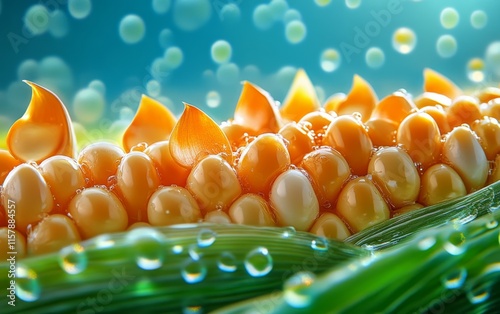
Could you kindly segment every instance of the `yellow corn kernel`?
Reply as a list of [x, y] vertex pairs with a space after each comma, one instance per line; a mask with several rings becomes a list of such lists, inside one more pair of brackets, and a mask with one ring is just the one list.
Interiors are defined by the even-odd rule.
[[10, 171], [15, 167], [21, 164], [21, 162], [13, 157], [7, 150], [0, 150], [0, 185], [4, 184], [5, 179]]
[[231, 219], [227, 213], [221, 210], [217, 210], [215, 211], [207, 212], [203, 219], [205, 222], [219, 224], [228, 224], [232, 223]]
[[201, 218], [201, 213], [198, 205], [192, 195], [185, 188], [172, 186], [170, 187], [163, 187], [154, 192], [148, 202], [147, 212], [149, 223], [154, 226], [164, 226], [185, 223], [193, 223], [198, 222]]
[[81, 241], [81, 239], [77, 229], [73, 221], [66, 216], [58, 214], [51, 215], [45, 218], [33, 228], [32, 232], [27, 235], [27, 250], [29, 255], [38, 255], [56, 252], [64, 247]]
[[298, 164], [302, 159], [305, 155], [313, 150], [314, 142], [314, 138], [304, 126], [295, 122], [291, 122], [282, 127], [278, 133], [287, 141], [287, 149], [290, 155], [291, 162], [294, 164]]
[[386, 97], [379, 102], [375, 107], [371, 115], [370, 119], [377, 118], [386, 119], [395, 122], [398, 126], [403, 119], [416, 109], [415, 105], [407, 93], [397, 91], [392, 94]]
[[[18, 231], [14, 229], [10, 229], [6, 227], [0, 227], [0, 258], [3, 262], [13, 255], [8, 252], [15, 254], [15, 258], [19, 259], [25, 256], [27, 251], [26, 244], [26, 239], [24, 235]], [[13, 249], [10, 245], [14, 244]]]
[[160, 180], [160, 184], [164, 186], [176, 185], [181, 186], [185, 186], [190, 170], [179, 165], [172, 157], [170, 152], [169, 141], [161, 141], [148, 146], [143, 152], [148, 155], [152, 160], [156, 168], [159, 175]]
[[231, 219], [234, 223], [239, 224], [259, 226], [275, 226], [275, 223], [270, 211], [269, 207], [265, 199], [255, 194], [244, 194], [237, 199], [231, 206], [228, 212]]
[[113, 176], [115, 176], [121, 160], [124, 155], [124, 151], [119, 147], [113, 144], [102, 142], [98, 142], [85, 147], [80, 153], [77, 160], [80, 165], [85, 176], [90, 181], [86, 186], [103, 185], [110, 187], [114, 183]]
[[429, 206], [448, 200], [463, 196], [467, 194], [466, 188], [463, 181], [457, 172], [449, 166], [445, 164], [437, 164], [428, 168], [424, 173], [421, 179], [422, 184], [419, 197], [419, 202], [425, 206]]
[[422, 108], [430, 106], [430, 107], [434, 106], [438, 106], [438, 105], [444, 108], [450, 107], [451, 103], [451, 99], [448, 97], [444, 95], [438, 93], [430, 92], [424, 92], [424, 93], [415, 98], [414, 102], [415, 102], [416, 107], [421, 109]]
[[487, 159], [492, 161], [495, 159], [496, 155], [500, 153], [500, 124], [495, 118], [485, 117], [483, 119], [475, 121], [472, 125], [472, 129], [476, 134], [479, 137], [479, 141], [486, 155]]
[[469, 96], [459, 96], [453, 100], [451, 106], [447, 108], [447, 119], [448, 123], [451, 128], [464, 124], [468, 124], [470, 125], [475, 121], [481, 119], [482, 117], [477, 99]]
[[420, 209], [424, 207], [425, 206], [419, 203], [413, 203], [415, 204], [410, 204], [399, 208], [392, 211], [392, 217], [396, 217], [403, 214]]
[[396, 136], [398, 125], [396, 122], [390, 120], [379, 118], [372, 118], [365, 123], [367, 128], [368, 134], [372, 142], [373, 146], [377, 147], [382, 146], [393, 146], [396, 142]]
[[322, 214], [314, 223], [309, 232], [310, 232], [319, 236], [328, 238], [335, 239], [342, 241], [351, 235], [351, 233], [348, 228], [346, 224], [336, 215], [332, 213], [327, 212]]
[[426, 106], [420, 109], [420, 112], [426, 113], [430, 115], [435, 121], [440, 131], [440, 134], [444, 134], [448, 133], [451, 129], [449, 124], [448, 121], [447, 115], [445, 111], [442, 106], [438, 105], [434, 105], [436, 106]]

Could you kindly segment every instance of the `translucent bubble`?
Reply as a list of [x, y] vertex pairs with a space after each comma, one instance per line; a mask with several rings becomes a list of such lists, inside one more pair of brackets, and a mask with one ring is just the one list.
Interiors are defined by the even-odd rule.
[[260, 75], [260, 71], [258, 67], [254, 65], [248, 65], [243, 68], [242, 73], [243, 79], [254, 82], [257, 81]]
[[204, 310], [202, 306], [196, 306], [192, 305], [194, 306], [187, 306], [182, 310], [182, 314], [203, 314], [204, 312]]
[[442, 26], [447, 29], [451, 29], [455, 27], [458, 24], [459, 20], [459, 15], [457, 11], [453, 8], [449, 7], [442, 10], [440, 16], [440, 21]]
[[244, 261], [244, 265], [247, 272], [253, 277], [261, 277], [266, 275], [272, 270], [273, 266], [273, 261], [271, 256], [266, 248], [262, 247], [258, 247], [247, 254]]
[[328, 6], [326, 5], [330, 4], [331, 0], [315, 0], [316, 5], [320, 6], [321, 7]]
[[211, 4], [210, 0], [175, 0], [173, 11], [174, 15], [174, 22], [181, 30], [188, 31], [193, 31], [199, 28], [209, 21], [212, 11]]
[[358, 8], [361, 4], [361, 0], [345, 0], [345, 4], [348, 8], [353, 9]]
[[485, 76], [485, 65], [483, 60], [479, 58], [472, 58], [467, 64], [467, 69], [466, 67], [467, 77], [473, 82], [477, 82], [475, 83], [481, 82], [484, 80]]
[[298, 10], [294, 9], [290, 9], [286, 11], [283, 18], [284, 23], [287, 24], [292, 21], [297, 20], [301, 20], [302, 18], [301, 14]]
[[450, 272], [443, 277], [443, 283], [446, 288], [451, 289], [456, 289], [461, 287], [464, 283], [467, 276], [467, 270], [463, 268], [459, 268], [461, 269], [456, 269]]
[[172, 252], [175, 254], [181, 254], [183, 251], [183, 246], [179, 245], [174, 245], [172, 248]]
[[486, 64], [492, 71], [496, 73], [496, 75], [500, 76], [500, 41], [495, 41], [491, 43], [490, 43], [487, 48], [486, 50], [485, 57]]
[[335, 49], [331, 48], [328, 48], [322, 52], [320, 59], [320, 65], [324, 72], [332, 72], [336, 70], [340, 65], [341, 61], [341, 56], [339, 52]]
[[127, 107], [122, 107], [119, 111], [119, 119], [125, 121], [132, 121], [135, 115], [134, 111], [131, 108]]
[[40, 35], [44, 33], [48, 30], [50, 22], [50, 15], [46, 7], [40, 4], [35, 4], [37, 5], [30, 6], [26, 12], [24, 16], [24, 24], [28, 30], [34, 35]]
[[77, 19], [82, 19], [87, 17], [90, 13], [92, 8], [92, 4], [90, 0], [68, 0], [68, 8], [70, 15]]
[[76, 274], [80, 273], [86, 269], [88, 262], [87, 256], [85, 251], [83, 247], [79, 244], [75, 244], [66, 247], [60, 250], [59, 255], [59, 264], [63, 270], [69, 274]]
[[60, 38], [66, 36], [69, 30], [68, 25], [68, 20], [67, 16], [63, 11], [59, 10], [56, 10], [51, 13], [51, 16], [49, 24], [49, 32], [53, 37]]
[[[94, 238], [93, 241], [96, 247], [99, 248], [108, 248], [113, 246], [114, 244], [115, 246], [115, 241], [113, 240], [109, 234], [103, 234]], [[83, 125], [82, 127], [80, 124], [77, 125], [81, 126], [79, 127], [83, 129]]]
[[104, 83], [102, 81], [98, 80], [93, 80], [88, 84], [88, 88], [89, 88], [93, 89], [97, 91], [102, 95], [104, 96], [106, 92], [106, 87]]
[[39, 299], [41, 292], [41, 288], [38, 280], [38, 276], [35, 271], [24, 266], [18, 264], [16, 270], [16, 295], [22, 300], [28, 302], [33, 302]]
[[433, 236], [428, 236], [426, 237], [425, 237], [418, 242], [417, 245], [420, 250], [425, 251], [431, 248], [435, 245], [437, 241], [435, 237]]
[[172, 69], [171, 68], [169, 64], [165, 59], [166, 58], [156, 58], [153, 62], [151, 66], [151, 74], [155, 79], [160, 80], [167, 77], [170, 73]]
[[304, 40], [305, 37], [307, 33], [307, 30], [305, 25], [302, 21], [296, 20], [295, 20], [286, 24], [285, 30], [285, 34], [286, 38], [290, 43], [295, 44], [299, 43]]
[[77, 120], [84, 124], [91, 124], [96, 122], [103, 116], [105, 108], [105, 101], [102, 95], [97, 91], [88, 87], [77, 92], [74, 98], [73, 103], [73, 109]]
[[211, 56], [213, 61], [219, 64], [229, 62], [230, 59], [232, 54], [232, 48], [231, 46], [227, 41], [223, 40], [218, 40], [212, 44], [211, 49]]
[[376, 47], [372, 47], [367, 50], [365, 57], [366, 64], [371, 68], [376, 69], [381, 67], [385, 62], [385, 55], [383, 51], [380, 48]]
[[393, 35], [392, 42], [393, 48], [398, 52], [403, 54], [407, 54], [411, 52], [415, 47], [417, 41], [415, 32], [408, 28], [403, 27], [396, 30]]
[[39, 75], [39, 66], [37, 62], [33, 59], [27, 59], [22, 62], [19, 66], [17, 72], [17, 76], [18, 80], [26, 80], [33, 81], [37, 80], [37, 79]]
[[167, 48], [164, 54], [164, 58], [169, 68], [174, 69], [178, 68], [183, 62], [184, 57], [183, 52], [179, 47], [175, 46]]
[[171, 0], [153, 0], [152, 3], [153, 10], [158, 14], [162, 14], [167, 13], [169, 9], [171, 4]]
[[237, 65], [233, 63], [227, 63], [219, 66], [216, 72], [216, 76], [218, 81], [223, 84], [228, 85], [234, 84], [238, 82], [239, 74], [239, 69]]
[[457, 50], [457, 43], [454, 37], [450, 35], [443, 35], [438, 38], [436, 45], [436, 48], [439, 55], [444, 58], [448, 58], [454, 56]]
[[185, 264], [181, 271], [181, 275], [185, 281], [186, 283], [191, 284], [197, 283], [202, 281], [206, 278], [207, 270], [205, 266], [202, 262], [203, 261], [195, 260], [188, 260]]
[[444, 244], [444, 248], [449, 254], [454, 255], [458, 255], [462, 254], [465, 250], [465, 242], [466, 240], [465, 236], [462, 232], [458, 231], [453, 231], [448, 238], [448, 241]]
[[160, 46], [164, 49], [165, 49], [172, 44], [173, 40], [173, 32], [169, 29], [164, 29], [160, 32], [159, 36], [159, 40]]
[[125, 43], [130, 44], [134, 44], [142, 40], [145, 34], [145, 26], [144, 22], [140, 16], [133, 14], [129, 14], [122, 18], [119, 25], [119, 33], [121, 38]]
[[295, 308], [302, 308], [306, 307], [310, 304], [312, 300], [311, 296], [304, 291], [314, 283], [316, 276], [312, 273], [307, 271], [303, 271], [295, 274], [285, 281], [283, 289], [284, 293], [283, 296], [286, 302], [291, 306]]
[[220, 105], [221, 99], [220, 94], [216, 91], [209, 91], [206, 96], [206, 102], [208, 107], [212, 108], [216, 108]]
[[287, 1], [285, 0], [271, 0], [270, 4], [269, 2], [269, 7], [272, 13], [275, 20], [282, 20], [285, 14], [289, 7]]
[[165, 246], [166, 238], [162, 233], [151, 228], [137, 228], [128, 232], [127, 239], [130, 243], [131, 249], [135, 254], [135, 259], [137, 264], [141, 269], [148, 270], [158, 269], [162, 266], [166, 250]]
[[326, 239], [322, 238], [318, 238], [314, 240], [313, 239], [311, 243], [311, 247], [313, 250], [320, 251], [327, 251], [328, 249], [328, 242]]
[[269, 5], [264, 4], [260, 4], [254, 9], [252, 17], [253, 18], [253, 22], [256, 27], [261, 30], [266, 30], [270, 28], [273, 24], [274, 22], [274, 16], [273, 12], [269, 6]]
[[473, 304], [479, 304], [484, 302], [490, 298], [491, 284], [491, 282], [484, 283], [484, 282], [473, 283], [467, 290], [466, 294], [469, 301]]
[[160, 95], [161, 91], [161, 87], [160, 83], [156, 80], [153, 79], [153, 80], [148, 81], [146, 85], [146, 89], [149, 96], [154, 97], [156, 97]]
[[476, 10], [471, 14], [470, 21], [472, 26], [476, 29], [481, 29], [485, 27], [487, 23], [488, 19], [487, 15], [484, 11], [480, 10]]
[[235, 257], [232, 253], [228, 252], [222, 252], [217, 262], [217, 265], [220, 270], [224, 272], [235, 272], [237, 269], [236, 259]]
[[203, 229], [199, 231], [197, 238], [197, 242], [199, 247], [208, 247], [212, 245], [215, 242], [216, 238], [216, 234], [213, 230], [207, 229]]
[[222, 8], [219, 14], [220, 14], [220, 18], [223, 22], [228, 23], [234, 23], [240, 20], [241, 16], [241, 12], [239, 6], [233, 3], [226, 3]]

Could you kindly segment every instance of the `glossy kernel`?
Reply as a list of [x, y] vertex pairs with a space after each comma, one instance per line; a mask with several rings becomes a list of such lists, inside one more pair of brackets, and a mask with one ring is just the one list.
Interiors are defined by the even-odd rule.
[[472, 125], [473, 122], [482, 118], [482, 117], [477, 99], [469, 96], [459, 96], [453, 100], [451, 106], [447, 108], [447, 117], [448, 123], [451, 128], [464, 124]]
[[45, 218], [33, 228], [32, 232], [27, 237], [27, 250], [30, 255], [38, 255], [55, 252], [71, 244], [76, 243], [81, 241], [81, 239], [77, 229], [73, 221], [66, 216], [58, 214], [52, 215]]
[[392, 216], [395, 217], [410, 212], [420, 209], [424, 207], [425, 206], [419, 203], [413, 203], [415, 204], [410, 204], [396, 209], [392, 211]]
[[443, 107], [439, 105], [434, 105], [436, 106], [426, 106], [422, 108], [421, 108], [420, 112], [426, 113], [430, 115], [435, 121], [438, 126], [439, 129], [441, 134], [445, 134], [449, 132], [451, 129], [448, 120], [446, 112], [443, 108]]
[[239, 224], [259, 226], [275, 226], [275, 223], [270, 211], [269, 207], [265, 199], [255, 194], [245, 194], [240, 197], [233, 203], [229, 209], [229, 215], [231, 219], [234, 223]]
[[159, 175], [161, 185], [168, 186], [172, 185], [185, 186], [187, 178], [190, 172], [190, 170], [183, 167], [176, 162], [172, 157], [169, 146], [169, 141], [161, 141], [148, 146], [143, 152], [148, 155], [152, 160], [156, 168]]
[[185, 223], [193, 223], [198, 222], [201, 218], [201, 213], [198, 205], [192, 195], [184, 187], [163, 187], [154, 192], [148, 202], [148, 208], [147, 210], [149, 223], [154, 226], [164, 226]]
[[430, 92], [425, 92], [419, 96], [415, 98], [415, 104], [417, 108], [422, 108], [427, 107], [438, 106], [438, 105], [444, 108], [450, 107], [451, 103], [451, 99], [448, 97], [444, 95], [438, 93]]
[[119, 147], [110, 143], [100, 142], [89, 145], [80, 152], [78, 158], [78, 162], [81, 166], [86, 178], [90, 180], [87, 186], [98, 185], [104, 185], [109, 187], [113, 183], [109, 179], [110, 177], [115, 175], [121, 160], [124, 155], [124, 151]]
[[351, 235], [351, 233], [348, 228], [346, 224], [336, 215], [328, 212], [329, 213], [324, 213], [316, 220], [314, 224], [309, 231], [310, 232], [319, 236], [328, 238], [335, 239], [342, 241]]
[[309, 130], [313, 131], [315, 135], [322, 134], [323, 136], [332, 120], [336, 117], [329, 113], [319, 110], [317, 111], [311, 112], [303, 116], [299, 121], [300, 124], [306, 125]]
[[5, 179], [10, 171], [15, 167], [21, 164], [21, 162], [16, 159], [6, 150], [0, 150], [0, 185], [4, 184]]
[[294, 164], [298, 164], [306, 154], [312, 151], [314, 144], [314, 139], [307, 129], [303, 127], [303, 125], [293, 122], [287, 123], [284, 127], [280, 129], [279, 133], [288, 143], [287, 148], [290, 155], [291, 162]]
[[458, 173], [449, 166], [445, 164], [436, 164], [427, 169], [424, 173], [421, 180], [422, 181], [422, 185], [419, 197], [419, 202], [425, 206], [429, 206], [435, 204], [448, 200], [463, 196], [467, 194], [466, 188]]
[[398, 125], [406, 116], [412, 112], [416, 107], [410, 97], [405, 93], [401, 91], [397, 91], [381, 100], [375, 107], [371, 115], [371, 119], [376, 118], [386, 119], [394, 122]]
[[[4, 262], [8, 260], [14, 253], [15, 257], [19, 259], [24, 257], [27, 253], [26, 244], [26, 239], [24, 235], [18, 231], [14, 229], [10, 229], [6, 227], [0, 227], [0, 259]], [[15, 245], [12, 249], [11, 245]]]
[[479, 141], [486, 155], [487, 159], [492, 161], [495, 159], [496, 155], [500, 153], [500, 123], [494, 118], [486, 117], [472, 124], [472, 129], [480, 139]]
[[381, 118], [372, 118], [365, 123], [368, 131], [368, 134], [372, 142], [374, 147], [385, 146], [391, 146], [395, 144], [396, 140], [396, 135], [398, 127], [397, 123], [393, 121]]
[[81, 234], [84, 239], [90, 238], [100, 234], [123, 231], [128, 227], [128, 217], [125, 209], [117, 197], [113, 193], [101, 188], [87, 188], [73, 198], [68, 207], [68, 212], [75, 222]]

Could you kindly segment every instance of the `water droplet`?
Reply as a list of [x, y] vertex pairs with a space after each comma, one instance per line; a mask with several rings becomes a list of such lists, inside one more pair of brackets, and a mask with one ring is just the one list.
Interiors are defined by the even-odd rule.
[[481, 10], [476, 10], [471, 14], [470, 21], [472, 26], [477, 29], [481, 29], [485, 27], [487, 23], [488, 18], [485, 12]]
[[211, 49], [211, 56], [213, 61], [219, 64], [225, 63], [229, 62], [230, 59], [232, 54], [232, 49], [231, 44], [224, 40], [218, 40], [212, 44]]
[[372, 47], [367, 50], [367, 51], [365, 55], [365, 61], [367, 65], [371, 68], [376, 69], [381, 67], [385, 62], [385, 56], [384, 51], [377, 47]]
[[339, 66], [341, 62], [341, 55], [336, 49], [330, 48], [323, 51], [320, 58], [320, 65], [324, 72], [332, 72], [336, 70]]
[[16, 295], [22, 300], [27, 302], [31, 302], [35, 301], [39, 299], [41, 293], [41, 289], [38, 281], [38, 277], [35, 271], [26, 267], [22, 265], [18, 265], [16, 269]]
[[193, 260], [189, 259], [185, 264], [182, 270], [181, 269], [181, 274], [186, 283], [192, 284], [197, 283], [203, 281], [206, 276], [207, 272], [206, 268], [202, 262], [198, 260]]
[[397, 29], [393, 35], [392, 42], [394, 49], [400, 53], [404, 54], [408, 54], [415, 48], [417, 39], [416, 40], [416, 35], [413, 30], [403, 27], [398, 29]]
[[453, 231], [448, 238], [448, 240], [444, 245], [444, 249], [449, 253], [453, 255], [458, 255], [462, 254], [465, 250], [465, 243], [466, 239], [464, 233], [459, 231]]
[[221, 98], [220, 94], [216, 91], [209, 91], [206, 96], [206, 100], [207, 106], [211, 108], [215, 108], [219, 107], [221, 100]]
[[448, 7], [444, 9], [443, 9], [440, 15], [440, 21], [442, 26], [447, 29], [451, 29], [455, 27], [458, 24], [459, 20], [459, 14], [454, 8]]
[[292, 44], [297, 44], [303, 41], [306, 36], [307, 32], [307, 29], [305, 25], [302, 21], [298, 20], [294, 20], [286, 24], [285, 31], [285, 35], [288, 42]]
[[491, 282], [487, 282], [489, 283], [476, 283], [471, 286], [467, 289], [467, 294], [466, 292], [467, 297], [472, 304], [477, 304], [487, 301], [490, 296], [491, 286]]
[[189, 246], [188, 253], [193, 260], [199, 260], [202, 255], [203, 255], [198, 246], [194, 244], [193, 244]]
[[59, 253], [59, 264], [63, 270], [70, 274], [76, 274], [80, 273], [86, 269], [88, 262], [87, 256], [83, 246], [79, 244], [75, 244], [62, 248]]
[[436, 48], [439, 55], [443, 58], [449, 58], [455, 55], [457, 50], [457, 42], [455, 38], [451, 35], [443, 35], [438, 38], [438, 39], [436, 43]]
[[318, 238], [314, 240], [313, 239], [311, 243], [311, 247], [313, 250], [322, 251], [327, 251], [328, 249], [328, 241], [324, 238]]
[[306, 307], [310, 304], [312, 300], [309, 294], [304, 291], [305, 290], [314, 283], [316, 277], [313, 273], [304, 271], [295, 274], [287, 280], [284, 284], [284, 298], [287, 303], [291, 306], [297, 308], [302, 308]]
[[216, 238], [216, 233], [213, 231], [209, 229], [203, 229], [198, 233], [197, 242], [199, 247], [207, 247], [211, 245], [215, 242]]
[[130, 44], [134, 44], [140, 42], [143, 38], [145, 34], [145, 24], [142, 18], [134, 14], [129, 14], [122, 18], [119, 24], [119, 34], [121, 38], [125, 43]]
[[203, 309], [201, 305], [200, 307], [199, 305], [197, 306], [188, 306], [183, 309], [183, 314], [199, 314], [203, 313]]
[[498, 222], [495, 218], [495, 217], [491, 215], [489, 218], [490, 219], [486, 222], [485, 227], [488, 229], [493, 229], [497, 227], [498, 226]]
[[443, 279], [443, 283], [445, 287], [449, 289], [453, 289], [460, 288], [463, 284], [464, 283], [467, 276], [467, 272], [465, 268], [461, 268], [452, 271], [446, 275]]
[[427, 250], [433, 247], [436, 243], [436, 238], [433, 236], [427, 236], [418, 242], [418, 248], [423, 251]]
[[285, 229], [282, 235], [283, 238], [288, 238], [294, 235], [295, 233], [296, 235], [296, 229], [294, 227], [290, 226], [288, 227], [283, 228]]
[[172, 252], [175, 254], [181, 254], [183, 251], [183, 247], [180, 245], [174, 245], [172, 248]]
[[166, 250], [165, 245], [166, 240], [163, 234], [151, 228], [138, 228], [130, 231], [127, 235], [127, 242], [128, 240], [135, 254], [136, 262], [139, 267], [145, 270], [151, 270], [156, 269], [162, 266]]
[[104, 234], [94, 238], [94, 245], [98, 248], [107, 248], [112, 247], [115, 243], [115, 242], [108, 234]]
[[246, 271], [253, 277], [261, 277], [267, 275], [271, 271], [273, 267], [273, 263], [272, 258], [267, 248], [263, 247], [259, 247], [249, 252], [246, 256], [244, 263]]
[[222, 252], [217, 262], [218, 267], [221, 271], [226, 272], [233, 272], [237, 270], [236, 259], [234, 255], [232, 253], [228, 252]]

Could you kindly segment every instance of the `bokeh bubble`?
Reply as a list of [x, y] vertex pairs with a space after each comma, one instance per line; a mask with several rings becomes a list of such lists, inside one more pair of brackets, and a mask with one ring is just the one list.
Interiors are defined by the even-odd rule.
[[167, 63], [168, 67], [171, 69], [175, 69], [179, 67], [183, 62], [184, 57], [183, 52], [179, 47], [175, 46], [166, 49], [164, 54], [164, 58]]
[[212, 9], [210, 0], [175, 0], [173, 11], [174, 15], [174, 22], [179, 29], [186, 31], [193, 31], [199, 28], [209, 21], [211, 16]]
[[235, 23], [239, 21], [241, 17], [241, 12], [239, 6], [233, 3], [226, 3], [221, 9], [219, 15], [220, 13], [220, 18], [223, 22], [228, 23]]
[[495, 41], [491, 43], [490, 43], [486, 49], [485, 58], [486, 63], [487, 67], [493, 71], [497, 76], [500, 76], [500, 41]]
[[459, 21], [459, 14], [454, 8], [448, 7], [441, 11], [440, 17], [440, 21], [442, 26], [447, 29], [450, 29], [455, 28]]
[[341, 61], [341, 56], [339, 52], [335, 49], [331, 48], [328, 48], [323, 51], [320, 57], [320, 65], [323, 71], [328, 72], [332, 72], [336, 70], [340, 65]]
[[227, 85], [232, 85], [239, 82], [238, 80], [239, 78], [239, 70], [238, 66], [234, 63], [226, 63], [220, 65], [217, 70], [216, 73], [217, 80], [222, 84]]
[[282, 20], [285, 14], [289, 7], [289, 6], [286, 0], [273, 0], [269, 3], [269, 7], [272, 13], [275, 20]]
[[161, 87], [160, 83], [156, 80], [155, 81], [154, 79], [147, 82], [146, 87], [148, 95], [152, 97], [157, 97], [160, 95], [161, 91]]
[[209, 91], [206, 96], [206, 103], [209, 108], [216, 108], [220, 105], [221, 99], [221, 98], [220, 94], [216, 91]]
[[286, 11], [283, 18], [284, 23], [287, 24], [295, 20], [300, 20], [302, 19], [302, 15], [301, 14], [298, 10], [294, 9], [290, 9]]
[[29, 7], [24, 16], [24, 24], [27, 29], [31, 34], [36, 35], [40, 35], [44, 33], [48, 30], [50, 22], [50, 15], [46, 7], [40, 4], [36, 4]]
[[85, 124], [91, 124], [96, 122], [103, 116], [105, 107], [105, 102], [103, 96], [97, 91], [93, 89], [89, 88], [84, 88], [76, 93], [73, 102], [73, 110], [76, 118], [80, 123]]
[[163, 29], [159, 34], [159, 43], [162, 48], [165, 49], [172, 44], [173, 40], [173, 32], [169, 29]]
[[316, 5], [320, 6], [321, 7], [327, 6], [327, 5], [331, 3], [331, 0], [315, 0]]
[[119, 110], [119, 120], [121, 120], [129, 122], [134, 118], [135, 114], [133, 110], [129, 107], [125, 106], [126, 107], [121, 107]]
[[474, 82], [478, 83], [483, 81], [485, 77], [485, 64], [483, 60], [479, 58], [472, 58], [467, 64], [467, 69], [466, 67], [467, 77], [473, 82]]
[[383, 50], [378, 47], [372, 47], [367, 50], [367, 51], [365, 55], [365, 61], [367, 65], [371, 68], [376, 69], [381, 67], [385, 62], [385, 55], [383, 51]]
[[153, 10], [158, 14], [163, 14], [167, 13], [169, 9], [171, 4], [171, 0], [153, 0], [152, 3]]
[[73, 93], [73, 77], [72, 72], [70, 68], [64, 60], [57, 56], [49, 56], [42, 59], [39, 63], [39, 78], [36, 82], [56, 93], [63, 101], [70, 97]]
[[294, 20], [286, 24], [285, 30], [285, 34], [286, 38], [289, 42], [293, 44], [297, 44], [303, 41], [306, 36], [307, 32], [306, 26], [303, 22], [298, 20]]
[[56, 10], [51, 13], [51, 16], [49, 24], [49, 32], [53, 37], [57, 38], [61, 38], [67, 35], [67, 34], [69, 30], [69, 24], [68, 19], [66, 15], [63, 11], [59, 10]]
[[413, 51], [416, 45], [417, 39], [416, 35], [413, 30], [403, 27], [396, 30], [393, 35], [392, 42], [393, 48], [398, 52], [403, 54], [407, 54]]
[[361, 0], [345, 0], [345, 5], [350, 9], [354, 9], [358, 8], [361, 4]]
[[97, 91], [104, 97], [106, 92], [106, 87], [104, 83], [100, 80], [95, 79], [97, 80], [92, 80], [88, 85], [88, 87]]
[[270, 5], [262, 4], [258, 4], [260, 5], [256, 6], [253, 12], [252, 19], [253, 17], [253, 22], [256, 27], [261, 30], [266, 30], [270, 28], [273, 24], [274, 22], [274, 16], [273, 12], [269, 6]]
[[68, 9], [71, 16], [76, 19], [83, 19], [87, 17], [90, 13], [92, 8], [92, 4], [90, 0], [68, 0]]
[[157, 97], [157, 99], [158, 103], [159, 102], [170, 110], [173, 111], [173, 109], [175, 109], [174, 103], [173, 102], [169, 97], [165, 96], [161, 96]]
[[17, 72], [17, 76], [18, 80], [24, 80], [35, 81], [38, 79], [39, 75], [39, 67], [38, 62], [33, 59], [25, 59], [18, 67]]
[[472, 26], [476, 29], [481, 29], [485, 27], [487, 23], [488, 19], [487, 15], [484, 11], [480, 10], [475, 10], [471, 15], [470, 21]]
[[224, 40], [218, 40], [212, 44], [211, 49], [211, 56], [213, 61], [219, 64], [225, 63], [229, 61], [232, 55], [232, 48], [230, 44], [226, 41]]
[[31, 98], [31, 89], [28, 85], [21, 81], [15, 81], [11, 83], [7, 88], [6, 95], [8, 106], [14, 111], [8, 113], [15, 115], [21, 114], [27, 108]]
[[284, 66], [279, 69], [275, 75], [274, 81], [280, 86], [277, 87], [281, 88], [288, 89], [292, 83], [297, 71], [297, 68], [296, 68], [292, 66]]
[[144, 22], [140, 16], [133, 14], [129, 14], [122, 18], [119, 25], [119, 33], [121, 38], [125, 43], [129, 44], [133, 44], [137, 43], [143, 39], [145, 32], [145, 26]]
[[160, 80], [165, 78], [170, 75], [170, 73], [172, 69], [171, 67], [165, 58], [155, 58], [152, 63], [150, 71], [150, 73], [155, 79]]
[[248, 65], [244, 67], [242, 71], [242, 79], [247, 80], [252, 82], [256, 82], [259, 79], [260, 75], [260, 71], [258, 67], [254, 65]]
[[443, 58], [448, 58], [454, 56], [457, 50], [457, 42], [455, 38], [451, 35], [446, 34], [448, 35], [443, 35], [439, 37], [436, 43], [436, 48], [439, 55]]

